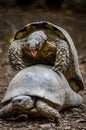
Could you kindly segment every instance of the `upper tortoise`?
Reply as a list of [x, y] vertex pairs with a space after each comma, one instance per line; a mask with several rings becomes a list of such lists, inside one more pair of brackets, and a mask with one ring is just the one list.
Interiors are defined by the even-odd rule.
[[51, 65], [53, 70], [57, 72], [59, 71], [63, 73], [67, 79], [72, 89], [75, 91], [83, 90], [84, 87], [83, 82], [82, 76], [79, 69], [79, 66], [77, 52], [73, 42], [70, 36], [67, 31], [60, 27], [53, 24], [49, 22], [43, 21], [39, 22], [34, 22], [27, 25], [22, 28], [19, 31], [18, 30], [14, 36], [14, 39], [12, 43], [9, 48], [8, 52], [9, 56], [9, 62], [13, 70], [17, 70], [18, 71], [28, 66], [30, 66], [36, 64], [44, 64]]

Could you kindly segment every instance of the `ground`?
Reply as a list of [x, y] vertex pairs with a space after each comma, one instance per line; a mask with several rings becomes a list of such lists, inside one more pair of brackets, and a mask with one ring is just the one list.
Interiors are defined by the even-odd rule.
[[[62, 123], [64, 128], [64, 130], [86, 130], [86, 16], [84, 13], [72, 12], [68, 10], [55, 11], [43, 10], [39, 9], [33, 10], [28, 10], [27, 8], [23, 10], [23, 9], [15, 7], [12, 8], [1, 8], [0, 11], [0, 101], [3, 96], [7, 88], [9, 83], [13, 77], [16, 73], [12, 71], [9, 65], [8, 60], [8, 53], [9, 41], [10, 43], [12, 37], [16, 31], [17, 30], [21, 27], [31, 22], [43, 20], [49, 21], [53, 23], [62, 27], [67, 30], [70, 34], [71, 35], [76, 47], [78, 53], [79, 59], [79, 63], [80, 69], [82, 73], [83, 79], [84, 79], [85, 89], [79, 93], [82, 95], [84, 101], [82, 105], [76, 108], [72, 108], [65, 110], [61, 112], [62, 119]], [[59, 125], [57, 127], [54, 123], [50, 122], [49, 122], [43, 119], [31, 119], [29, 120], [25, 119], [18, 121], [6, 121], [5, 119], [3, 120], [0, 119], [0, 130], [61, 130], [61, 129]]]

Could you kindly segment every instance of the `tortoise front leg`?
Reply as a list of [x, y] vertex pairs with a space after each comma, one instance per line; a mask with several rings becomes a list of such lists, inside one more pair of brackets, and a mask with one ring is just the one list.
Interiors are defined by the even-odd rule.
[[56, 57], [55, 63], [52, 69], [56, 72], [61, 71], [59, 72], [65, 73], [66, 69], [67, 70], [69, 63], [69, 48], [66, 41], [62, 40], [57, 40], [56, 43], [57, 48]]
[[10, 103], [4, 106], [2, 106], [2, 108], [0, 110], [0, 118], [5, 118], [3, 117], [7, 118], [5, 117], [11, 117], [9, 116], [13, 113], [11, 113], [13, 108], [11, 101]]
[[39, 99], [36, 103], [37, 110], [39, 114], [45, 117], [50, 120], [52, 119], [52, 121], [53, 119], [56, 124], [59, 122], [61, 129], [63, 130], [62, 121], [61, 120], [61, 116], [58, 111], [58, 110], [55, 109], [50, 106], [46, 103], [40, 100]]
[[22, 117], [23, 116], [27, 118], [27, 117], [24, 113], [23, 115], [19, 109], [15, 109], [13, 106], [12, 102], [10, 102], [10, 103], [4, 106], [0, 109], [0, 118], [10, 120], [16, 120]]
[[8, 51], [9, 63], [14, 71], [17, 70], [15, 71], [19, 71], [25, 68], [25, 66], [22, 59], [23, 55], [22, 54], [22, 48], [25, 43], [24, 43], [19, 40], [17, 40], [13, 41], [13, 42], [10, 46]]

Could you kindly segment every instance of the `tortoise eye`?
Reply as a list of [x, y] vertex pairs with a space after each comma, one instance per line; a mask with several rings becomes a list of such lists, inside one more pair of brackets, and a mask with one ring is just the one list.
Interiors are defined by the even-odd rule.
[[27, 42], [27, 45], [30, 46], [30, 44], [31, 43]]
[[40, 42], [35, 46], [40, 47]]
[[39, 41], [38, 46], [40, 46], [40, 42]]

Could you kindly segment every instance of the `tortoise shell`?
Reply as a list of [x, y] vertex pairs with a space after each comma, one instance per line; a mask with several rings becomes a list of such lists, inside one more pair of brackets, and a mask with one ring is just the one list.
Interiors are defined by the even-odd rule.
[[50, 66], [44, 65], [34, 65], [36, 66], [31, 66], [26, 68], [22, 70], [14, 77], [10, 83], [8, 88], [2, 100], [2, 104], [4, 105], [8, 103], [15, 97], [23, 95], [29, 96], [29, 95], [37, 98], [38, 99], [40, 98], [44, 100], [49, 104], [49, 103], [53, 105], [59, 109], [57, 110], [60, 110], [66, 107], [71, 106], [78, 106], [82, 101], [82, 97], [73, 91], [70, 87], [68, 83], [63, 74], [59, 72], [57, 73], [52, 70]]

